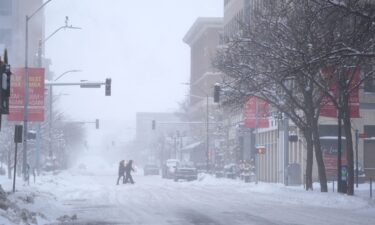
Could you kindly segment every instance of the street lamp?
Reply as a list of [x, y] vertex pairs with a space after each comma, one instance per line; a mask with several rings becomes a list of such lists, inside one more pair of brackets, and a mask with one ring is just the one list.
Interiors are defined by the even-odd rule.
[[47, 37], [43, 40], [39, 40], [38, 53], [38, 66], [41, 67], [42, 65], [42, 46], [53, 36], [59, 31], [63, 29], [81, 29], [83, 28], [72, 26], [73, 25], [68, 25], [69, 19], [69, 18], [67, 15], [65, 18], [65, 25], [62, 26], [58, 28]]
[[209, 97], [207, 94], [205, 97], [191, 94], [190, 94], [186, 96], [188, 96], [197, 98], [202, 99], [206, 99], [206, 122], [205, 120], [206, 126], [206, 167], [208, 173], [209, 167], [209, 133]]
[[28, 28], [29, 22], [33, 17], [36, 14], [46, 5], [53, 0], [48, 0], [45, 2], [29, 16], [27, 14], [25, 17], [26, 22], [25, 33], [25, 67], [24, 88], [24, 111], [23, 120], [24, 118], [23, 125], [24, 126], [23, 133], [23, 161], [22, 170], [24, 177], [25, 180], [26, 178], [27, 156], [27, 138], [28, 129], [27, 125], [28, 121], [28, 86], [29, 78], [28, 57]]
[[[47, 37], [43, 40], [39, 40], [38, 53], [38, 67], [42, 67], [42, 45], [43, 45], [52, 37], [58, 32], [62, 29], [82, 29], [79, 27], [73, 27], [71, 24], [70, 26], [68, 25], [69, 19], [70, 18], [66, 16], [65, 19], [65, 25], [58, 28]], [[39, 143], [40, 143], [38, 140], [38, 144], [36, 156], [36, 166], [38, 173], [39, 171], [39, 153], [40, 147]], [[70, 70], [60, 75], [57, 79], [58, 79], [64, 75], [69, 72], [77, 72], [74, 70]], [[50, 88], [50, 95], [51, 101], [49, 102], [52, 102], [52, 85]], [[40, 134], [40, 132], [41, 126], [39, 122], [38, 127], [38, 134]], [[50, 128], [50, 134], [51, 132], [51, 126]], [[38, 135], [38, 139], [39, 137], [41, 135]], [[52, 107], [49, 109], [52, 110]], [[51, 135], [48, 136], [51, 138]], [[51, 119], [50, 123], [52, 121]]]

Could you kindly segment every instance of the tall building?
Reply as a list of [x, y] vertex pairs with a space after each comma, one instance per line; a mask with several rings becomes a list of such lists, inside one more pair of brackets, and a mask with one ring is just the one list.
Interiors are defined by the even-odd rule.
[[[205, 18], [201, 17], [196, 20], [184, 37], [183, 41], [190, 46], [191, 52], [190, 80], [189, 84], [190, 88], [189, 96], [190, 102], [190, 108], [189, 116], [192, 121], [202, 121], [202, 123], [195, 124], [190, 126], [191, 134], [196, 138], [195, 143], [191, 143], [191, 151], [200, 152], [199, 156], [195, 157], [196, 163], [202, 164], [213, 163], [215, 156], [215, 139], [213, 131], [215, 129], [213, 123], [216, 119], [217, 115], [215, 115], [215, 107], [213, 103], [213, 90], [215, 83], [220, 83], [221, 79], [221, 74], [214, 69], [212, 65], [212, 60], [216, 54], [216, 50], [220, 42], [220, 38], [222, 34], [222, 18]], [[189, 149], [184, 150], [189, 151]]]
[[[0, 0], [0, 51], [2, 52], [4, 48], [7, 48], [10, 62], [13, 67], [23, 67], [25, 60], [25, 41], [26, 19], [26, 15], [30, 15], [43, 4], [43, 0]], [[38, 50], [39, 40], [44, 39], [44, 16], [43, 11], [40, 11], [29, 20], [29, 51], [28, 58], [30, 66], [36, 65], [36, 57]]]
[[220, 74], [213, 69], [211, 61], [215, 54], [216, 49], [219, 44], [220, 36], [222, 32], [222, 18], [198, 18], [189, 30], [183, 39], [185, 43], [189, 45], [191, 49], [191, 64], [190, 68], [191, 72], [190, 79], [190, 103], [194, 105], [199, 102], [204, 101], [207, 95], [212, 96], [214, 84], [220, 80]]

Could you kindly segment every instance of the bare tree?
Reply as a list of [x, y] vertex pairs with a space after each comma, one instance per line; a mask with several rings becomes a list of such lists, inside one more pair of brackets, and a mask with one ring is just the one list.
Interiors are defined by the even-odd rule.
[[[349, 184], [348, 194], [352, 194], [354, 176], [353, 169], [353, 147], [351, 137], [351, 127], [349, 111], [349, 103], [350, 93], [373, 73], [366, 74], [358, 81], [353, 76], [322, 76], [322, 69], [332, 67], [340, 69], [357, 68], [369, 63], [373, 57], [373, 15], [369, 14], [372, 10], [361, 11], [361, 1], [346, 1], [352, 3], [347, 5], [336, 5], [334, 1], [318, 0], [299, 1], [295, 0], [271, 1], [264, 4], [265, 8], [258, 11], [251, 19], [251, 23], [241, 23], [242, 30], [239, 35], [228, 38], [226, 44], [219, 50], [214, 65], [227, 74], [225, 85], [227, 103], [241, 105], [245, 98], [250, 95], [255, 95], [264, 99], [277, 109], [287, 114], [296, 125], [304, 134], [307, 144], [307, 165], [306, 169], [307, 183], [307, 188], [311, 188], [312, 154], [314, 148], [317, 161], [321, 191], [327, 191], [325, 170], [319, 138], [319, 129], [318, 124], [320, 103], [324, 95], [329, 96], [343, 116], [345, 131], [347, 137]], [[338, 88], [340, 95], [331, 95], [330, 86], [333, 81], [338, 81]]]
[[[375, 5], [371, 1], [361, 0], [341, 0], [337, 1], [325, 0], [320, 1], [314, 1], [323, 6], [325, 11], [330, 12], [323, 18], [333, 24], [329, 30], [333, 46], [332, 50], [327, 56], [327, 65], [334, 69], [329, 77], [322, 73], [314, 79], [319, 87], [331, 100], [338, 110], [338, 119], [343, 121], [346, 140], [348, 175], [348, 184], [347, 195], [354, 195], [354, 160], [351, 119], [351, 101], [353, 95], [357, 97], [359, 87], [366, 79], [374, 79], [374, 69], [369, 65], [373, 64], [375, 56], [375, 41], [374, 37], [375, 27]], [[328, 91], [333, 83], [336, 87], [336, 94]], [[359, 77], [359, 70], [362, 70], [362, 76]]]

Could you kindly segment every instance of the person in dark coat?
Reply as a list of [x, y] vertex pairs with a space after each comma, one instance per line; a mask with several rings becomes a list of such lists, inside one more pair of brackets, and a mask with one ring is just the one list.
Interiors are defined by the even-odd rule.
[[117, 185], [119, 185], [119, 182], [122, 176], [123, 179], [123, 183], [125, 183], [125, 178], [124, 174], [125, 170], [125, 161], [123, 160], [121, 160], [119, 164], [118, 174]]
[[134, 181], [131, 175], [131, 172], [134, 171], [133, 165], [132, 167], [133, 160], [129, 160], [129, 161], [125, 167], [125, 179], [124, 183], [128, 183], [128, 180], [130, 180], [130, 183], [133, 184], [134, 184]]

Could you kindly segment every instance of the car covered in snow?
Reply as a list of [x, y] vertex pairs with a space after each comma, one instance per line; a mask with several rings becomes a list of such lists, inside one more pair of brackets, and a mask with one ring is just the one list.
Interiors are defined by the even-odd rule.
[[155, 164], [146, 164], [143, 169], [144, 173], [145, 176], [150, 175], [159, 175], [160, 171], [159, 172], [159, 167]]
[[175, 172], [177, 167], [179, 166], [180, 162], [179, 160], [175, 159], [168, 159], [163, 166], [162, 171], [162, 178], [173, 179], [174, 177]]
[[196, 167], [191, 163], [185, 163], [183, 164], [178, 165], [174, 174], [174, 181], [185, 180], [190, 181], [199, 179], [198, 178], [198, 172]]

